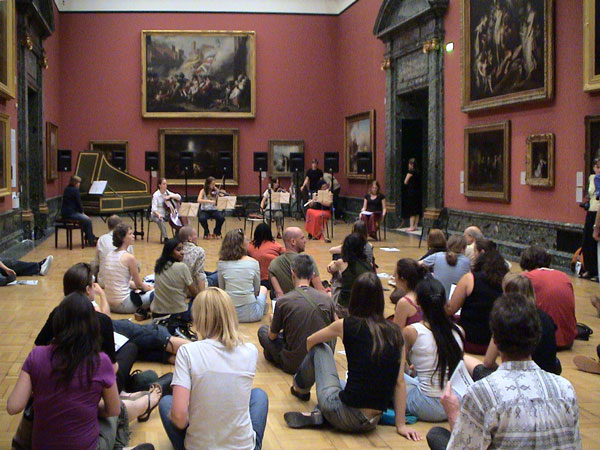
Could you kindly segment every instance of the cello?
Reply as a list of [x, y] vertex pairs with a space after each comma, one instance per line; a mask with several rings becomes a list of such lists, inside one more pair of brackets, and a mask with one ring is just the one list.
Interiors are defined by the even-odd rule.
[[[169, 223], [176, 233], [184, 226], [188, 225], [189, 221], [187, 217], [183, 217], [179, 215], [179, 208], [181, 205], [181, 201], [171, 198], [164, 201], [165, 207], [169, 212], [168, 219]], [[171, 194], [169, 191], [169, 195]]]

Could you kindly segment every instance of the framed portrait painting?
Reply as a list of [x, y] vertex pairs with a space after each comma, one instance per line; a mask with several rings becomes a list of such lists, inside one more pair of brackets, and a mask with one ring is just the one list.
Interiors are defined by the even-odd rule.
[[551, 99], [553, 94], [553, 18], [554, 0], [462, 0], [462, 78], [462, 110], [466, 112], [503, 106], [518, 103]]
[[8, 115], [0, 113], [0, 196], [6, 196], [11, 195], [11, 160], [10, 137], [10, 119]]
[[270, 171], [271, 176], [276, 177], [291, 177], [292, 173], [290, 167], [290, 153], [304, 153], [304, 140], [270, 140], [269, 143]]
[[600, 115], [585, 116], [585, 173], [588, 175], [593, 174], [593, 162], [595, 158], [600, 157]]
[[57, 161], [58, 155], [58, 127], [54, 124], [50, 122], [46, 122], [46, 178], [50, 181], [58, 178], [58, 165]]
[[127, 171], [129, 170], [129, 148], [128, 141], [124, 140], [92, 140], [90, 143], [90, 151], [97, 151], [103, 153], [109, 163], [114, 166], [122, 170]]
[[352, 179], [364, 179], [366, 176], [358, 174], [358, 161], [357, 154], [362, 152], [371, 153], [371, 164], [372, 172], [375, 173], [375, 110], [369, 111], [345, 117], [344, 149], [345, 161], [345, 173], [347, 178]]
[[554, 153], [555, 141], [554, 134], [549, 133], [547, 134], [539, 134], [528, 136], [526, 140], [527, 145], [526, 164], [526, 183], [531, 186], [548, 187], [554, 187]]
[[465, 196], [471, 199], [504, 202], [508, 203], [510, 199], [510, 120], [505, 122], [469, 127], [464, 129], [465, 177]]
[[255, 31], [163, 31], [143, 30], [142, 35], [142, 116], [148, 118], [251, 118], [255, 116], [256, 95], [255, 64]]
[[191, 185], [202, 185], [207, 177], [212, 176], [218, 179], [224, 178], [227, 185], [239, 185], [238, 164], [239, 130], [235, 129], [169, 128], [171, 129], [159, 129], [159, 146], [161, 162], [161, 176], [167, 178], [168, 184], [183, 185], [187, 176], [187, 183]]
[[583, 57], [584, 91], [594, 91], [600, 89], [600, 2], [597, 0], [583, 0], [584, 16], [584, 53]]
[[15, 0], [0, 0], [0, 97], [7, 98], [15, 98], [15, 47], [14, 43], [15, 27]]

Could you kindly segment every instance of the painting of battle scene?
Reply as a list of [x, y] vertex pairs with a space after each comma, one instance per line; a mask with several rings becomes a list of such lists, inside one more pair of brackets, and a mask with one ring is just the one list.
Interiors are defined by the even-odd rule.
[[142, 38], [143, 91], [142, 112], [144, 117], [255, 117], [255, 69], [254, 32], [155, 31], [142, 31]]

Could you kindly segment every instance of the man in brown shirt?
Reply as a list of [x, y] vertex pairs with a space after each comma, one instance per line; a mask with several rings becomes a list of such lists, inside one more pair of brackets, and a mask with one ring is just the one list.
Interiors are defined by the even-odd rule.
[[293, 259], [291, 266], [291, 272], [295, 288], [277, 299], [270, 328], [266, 324], [258, 330], [258, 339], [264, 350], [264, 355], [266, 359], [290, 374], [294, 374], [307, 353], [306, 340], [308, 336], [325, 327], [335, 320], [335, 305], [331, 297], [327, 294], [310, 287], [310, 281], [314, 275], [315, 269], [311, 256], [300, 254]]

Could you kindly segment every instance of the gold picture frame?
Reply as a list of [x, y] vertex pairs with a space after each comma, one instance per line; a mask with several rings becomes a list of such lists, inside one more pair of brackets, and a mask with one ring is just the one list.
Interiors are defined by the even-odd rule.
[[0, 97], [8, 99], [15, 98], [16, 94], [15, 77], [15, 45], [14, 41], [15, 31], [15, 0], [2, 0], [0, 3]]
[[142, 83], [142, 116], [146, 118], [254, 118], [256, 113], [255, 38], [255, 31], [205, 31], [183, 30], [141, 30]]
[[269, 152], [270, 164], [269, 162], [270, 174], [273, 177], [292, 177], [293, 174], [290, 169], [289, 157], [290, 153], [304, 153], [304, 140], [269, 140]]
[[[554, 0], [517, 0], [514, 7], [501, 9], [495, 0], [462, 0], [462, 112], [468, 112], [500, 107], [519, 103], [548, 100], [553, 97], [554, 81]], [[506, 32], [494, 38], [499, 28], [493, 25], [499, 20], [503, 20], [507, 26], [500, 28]], [[527, 31], [528, 45], [523, 44], [519, 35], [522, 29]], [[502, 48], [497, 44], [496, 40], [502, 40]]]
[[129, 144], [127, 140], [91, 140], [90, 143], [90, 151], [97, 151], [102, 153], [105, 155], [106, 159], [111, 165], [115, 166], [114, 156], [113, 151], [125, 151], [125, 171], [129, 172]]
[[50, 122], [46, 122], [46, 177], [49, 182], [58, 178], [58, 126]]
[[526, 162], [526, 184], [531, 186], [546, 187], [554, 187], [554, 166], [555, 136], [551, 132], [544, 134], [537, 134], [528, 136], [526, 140], [527, 147]]
[[[372, 177], [375, 172], [376, 153], [375, 142], [375, 110], [368, 111], [352, 115], [345, 117], [344, 140], [345, 174], [348, 179], [363, 179]], [[357, 165], [357, 153], [366, 152], [371, 153], [371, 161], [372, 173], [367, 175], [359, 175]]]
[[470, 199], [510, 203], [510, 121], [468, 127], [464, 129], [465, 178], [464, 195]]
[[590, 92], [595, 91], [600, 89], [600, 45], [596, 45], [598, 38], [600, 24], [596, 20], [596, 0], [583, 0], [583, 12], [584, 16], [583, 25], [583, 79], [584, 91]]
[[0, 113], [0, 196], [7, 196], [11, 195], [12, 188], [11, 187], [12, 173], [10, 139], [10, 118], [7, 114]]
[[223, 158], [231, 159], [231, 171], [225, 175], [225, 182], [229, 185], [239, 185], [238, 164], [239, 130], [226, 128], [166, 128], [159, 131], [160, 173], [162, 177], [166, 178], [168, 183], [174, 185], [184, 185], [186, 178], [186, 174], [181, 165], [181, 153], [190, 152], [193, 165], [192, 173], [187, 172], [187, 183], [191, 185], [203, 185], [208, 175], [219, 179], [223, 179], [223, 173], [220, 168]]

